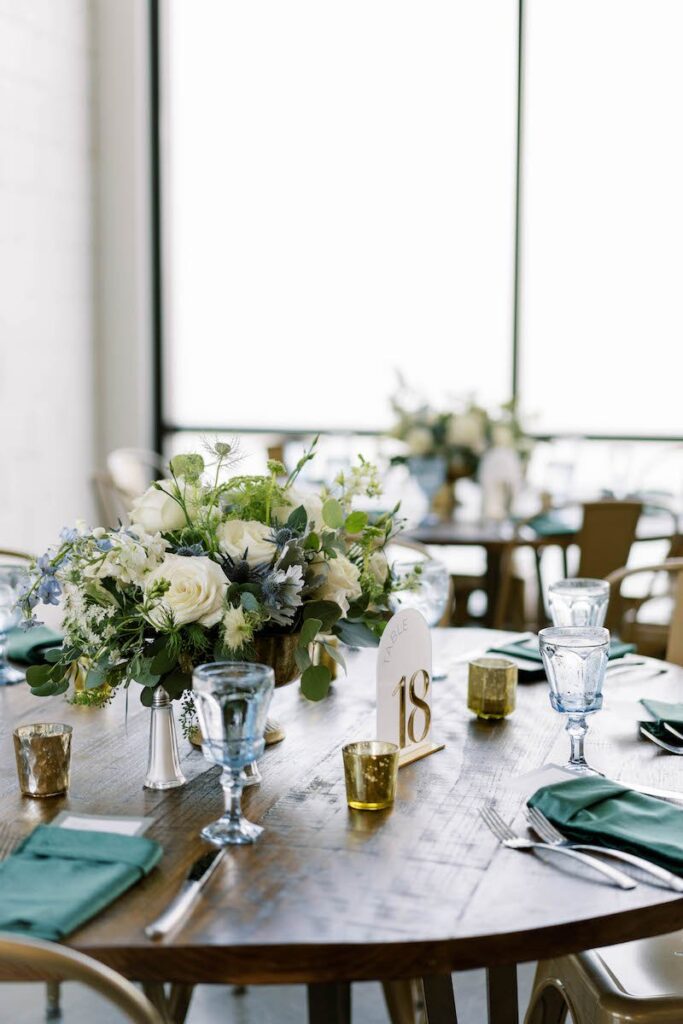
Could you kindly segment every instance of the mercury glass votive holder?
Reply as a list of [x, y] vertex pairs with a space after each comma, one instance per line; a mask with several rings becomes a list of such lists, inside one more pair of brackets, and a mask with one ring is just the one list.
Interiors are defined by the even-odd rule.
[[43, 798], [65, 794], [69, 788], [72, 727], [66, 724], [54, 723], [41, 723], [19, 726], [14, 731], [13, 736], [20, 790], [23, 795], [36, 798]]
[[514, 663], [504, 658], [490, 657], [483, 657], [469, 662], [468, 691], [467, 707], [481, 719], [501, 719], [511, 714], [516, 706], [516, 693], [518, 677], [518, 668]]
[[343, 756], [347, 801], [351, 808], [359, 810], [381, 810], [392, 805], [395, 798], [399, 761], [399, 749], [396, 744], [377, 740], [354, 742], [343, 747]]

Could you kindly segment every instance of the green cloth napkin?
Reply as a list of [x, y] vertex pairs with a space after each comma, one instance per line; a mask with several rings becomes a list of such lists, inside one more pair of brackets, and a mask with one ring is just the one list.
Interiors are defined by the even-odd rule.
[[529, 806], [537, 808], [570, 839], [623, 850], [643, 857], [679, 875], [683, 875], [683, 809], [665, 801], [638, 793], [610, 780], [595, 776], [588, 776], [547, 786], [538, 790], [528, 801]]
[[555, 515], [551, 513], [541, 513], [528, 521], [527, 525], [540, 537], [549, 536], [560, 536], [573, 535], [578, 532], [575, 528], [570, 526]]
[[[533, 640], [525, 639], [489, 649], [493, 653], [528, 659], [537, 662], [542, 662], [542, 657], [538, 645], [538, 641], [535, 636]], [[637, 650], [635, 645], [617, 640], [611, 640], [608, 656], [610, 660], [622, 657]]]
[[667, 721], [675, 725], [683, 725], [683, 703], [672, 703], [645, 698], [639, 701], [648, 711], [656, 721]]
[[7, 656], [9, 660], [28, 665], [42, 664], [47, 650], [61, 646], [63, 638], [61, 634], [44, 626], [38, 626], [32, 629], [25, 630], [17, 629], [13, 630], [8, 634], [7, 647]]
[[0, 930], [55, 941], [61, 940], [100, 911], [152, 870], [161, 858], [163, 848], [153, 840], [110, 833], [75, 830], [42, 825], [37, 827], [12, 856], [0, 863]]

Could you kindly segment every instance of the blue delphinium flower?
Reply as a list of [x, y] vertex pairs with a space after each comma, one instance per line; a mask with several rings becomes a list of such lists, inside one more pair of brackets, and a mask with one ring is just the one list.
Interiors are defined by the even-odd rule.
[[98, 550], [105, 553], [111, 550], [113, 546], [112, 541], [107, 538], [102, 538], [96, 541], [96, 546]]
[[64, 543], [72, 543], [77, 540], [79, 535], [77, 530], [74, 528], [70, 528], [66, 527], [61, 530], [60, 536], [60, 540]]
[[43, 577], [37, 588], [38, 600], [45, 604], [49, 604], [58, 605], [61, 594], [61, 587], [56, 578], [52, 575], [46, 574]]

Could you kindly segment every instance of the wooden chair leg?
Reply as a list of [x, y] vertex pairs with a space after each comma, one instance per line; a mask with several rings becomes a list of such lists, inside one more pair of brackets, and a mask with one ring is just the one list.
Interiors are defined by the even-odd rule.
[[421, 1024], [422, 1014], [418, 1004], [422, 1002], [422, 996], [421, 983], [417, 980], [395, 980], [382, 982], [385, 1001], [391, 1024]]
[[311, 984], [307, 985], [308, 1007], [308, 1018], [309, 1024], [351, 1024], [351, 987], [349, 983]]
[[46, 1021], [62, 1021], [61, 996], [61, 985], [59, 981], [46, 982], [46, 1013], [45, 1015]]
[[425, 1005], [428, 1024], [457, 1024], [457, 1017], [453, 987], [451, 975], [423, 976]]
[[525, 1024], [565, 1024], [568, 1012], [568, 1005], [562, 993], [554, 985], [549, 985], [533, 992], [525, 1018]]
[[489, 1024], [518, 1024], [518, 994], [516, 965], [508, 965], [500, 967], [487, 968], [487, 999]]
[[165, 1024], [184, 1024], [186, 1019], [192, 994], [195, 986], [188, 985], [172, 984], [168, 986], [168, 992], [164, 983], [145, 983], [142, 987], [146, 996], [159, 1012]]

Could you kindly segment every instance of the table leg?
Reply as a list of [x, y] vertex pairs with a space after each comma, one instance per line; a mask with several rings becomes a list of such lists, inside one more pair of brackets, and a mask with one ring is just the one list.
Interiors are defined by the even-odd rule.
[[194, 987], [190, 985], [172, 984], [168, 987], [168, 991], [163, 983], [143, 983], [143, 992], [161, 1015], [164, 1024], [184, 1024], [188, 1011], [190, 1002]]
[[[484, 617], [484, 625], [490, 628], [494, 628], [499, 597], [499, 591], [502, 581], [504, 556], [502, 551], [494, 549], [487, 548], [487, 562], [485, 580], [487, 603], [486, 613]], [[501, 617], [505, 615], [506, 609], [501, 609]]]
[[311, 984], [307, 985], [308, 1003], [308, 1018], [309, 1024], [351, 1024], [351, 983], [339, 982], [324, 984]]
[[428, 1024], [457, 1024], [457, 1017], [452, 979], [450, 974], [446, 975], [423, 976], [424, 997]]
[[518, 1004], [517, 971], [516, 965], [507, 965], [500, 967], [492, 967], [487, 969], [487, 992], [488, 1020], [489, 1024], [518, 1024]]

